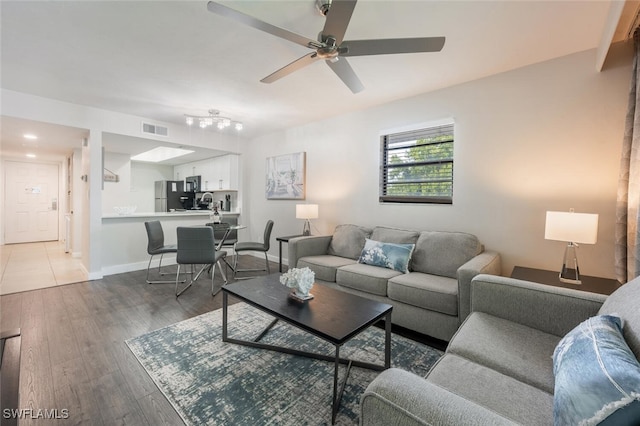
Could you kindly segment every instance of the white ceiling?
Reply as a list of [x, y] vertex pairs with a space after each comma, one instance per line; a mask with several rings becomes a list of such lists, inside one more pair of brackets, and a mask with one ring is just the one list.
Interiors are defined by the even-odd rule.
[[[247, 138], [282, 128], [286, 128], [465, 82], [599, 46], [611, 1], [504, 0], [500, 1], [359, 0], [344, 39], [446, 36], [446, 42], [442, 52], [348, 58], [366, 88], [355, 96], [321, 60], [272, 84], [260, 84], [259, 80], [311, 50], [208, 12], [204, 1], [1, 1], [1, 88], [173, 123], [183, 123], [184, 114], [204, 115], [212, 108], [235, 120], [243, 121]], [[275, 1], [236, 1], [220, 3], [313, 39], [324, 26], [324, 18], [315, 9], [315, 0]], [[3, 148], [8, 143], [2, 130]]]

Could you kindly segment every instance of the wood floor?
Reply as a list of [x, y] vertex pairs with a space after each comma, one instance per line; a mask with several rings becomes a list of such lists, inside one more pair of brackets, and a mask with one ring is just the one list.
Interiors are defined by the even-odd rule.
[[[210, 278], [204, 276], [176, 300], [173, 284], [146, 285], [145, 278], [146, 270], [109, 276], [104, 279], [0, 296], [0, 324], [2, 330], [20, 328], [22, 336], [20, 383], [20, 408], [33, 410], [31, 414], [19, 420], [20, 425], [68, 424], [73, 425], [182, 425], [181, 420], [126, 346], [125, 340], [168, 325], [220, 308], [222, 304], [222, 292], [212, 298]], [[264, 260], [251, 256], [242, 256], [239, 265], [243, 268], [264, 267]], [[42, 418], [43, 409], [52, 410], [60, 417], [64, 417], [64, 410], [68, 410], [68, 420], [50, 420]], [[223, 283], [218, 271], [215, 280], [217, 286]], [[271, 271], [276, 273], [278, 265], [271, 262]]]
[[[22, 337], [20, 383], [20, 409], [33, 409], [33, 415], [20, 419], [19, 425], [181, 425], [182, 421], [123, 342], [127, 339], [220, 308], [222, 304], [222, 292], [212, 298], [210, 280], [206, 275], [176, 300], [173, 284], [146, 285], [145, 278], [146, 270], [109, 276], [103, 279], [0, 296], [0, 320], [1, 330], [21, 329]], [[439, 348], [446, 343], [393, 327], [394, 331]], [[251, 256], [240, 256], [240, 268], [258, 268], [264, 266], [264, 260]], [[46, 409], [63, 417], [67, 409], [68, 419], [49, 420], [35, 417], [39, 410]], [[223, 284], [218, 270], [215, 277], [216, 286]], [[278, 264], [271, 263], [271, 272], [277, 272]]]

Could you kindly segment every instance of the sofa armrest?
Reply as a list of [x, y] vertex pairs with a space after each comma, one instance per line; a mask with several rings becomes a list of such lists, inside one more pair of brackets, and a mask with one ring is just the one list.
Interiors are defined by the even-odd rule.
[[288, 249], [288, 266], [292, 268], [297, 266], [298, 259], [308, 256], [327, 254], [328, 249], [332, 239], [331, 235], [327, 236], [313, 236], [297, 237], [289, 240]]
[[471, 282], [474, 277], [480, 274], [501, 275], [501, 257], [497, 252], [489, 251], [484, 251], [464, 264], [457, 270], [458, 284], [458, 312], [459, 322], [462, 323], [466, 317], [471, 313]]
[[540, 330], [560, 337], [565, 335], [581, 322], [592, 316], [596, 315], [607, 296], [599, 294], [557, 287], [510, 278], [487, 275], [478, 275], [472, 280], [471, 291], [471, 310], [482, 312]]
[[434, 384], [412, 373], [394, 367], [383, 372], [372, 381], [361, 398], [360, 411], [360, 425], [400, 426], [417, 425], [511, 425], [515, 423], [479, 405]]

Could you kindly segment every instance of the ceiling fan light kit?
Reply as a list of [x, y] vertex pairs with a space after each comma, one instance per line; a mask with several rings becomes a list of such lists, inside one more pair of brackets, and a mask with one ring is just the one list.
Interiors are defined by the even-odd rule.
[[185, 121], [188, 126], [191, 126], [197, 123], [200, 128], [204, 129], [215, 124], [218, 129], [222, 130], [233, 125], [236, 130], [239, 131], [243, 129], [243, 123], [237, 121], [233, 121], [227, 117], [220, 116], [220, 111], [211, 109], [208, 112], [209, 115], [205, 116], [198, 116], [185, 114]]
[[207, 9], [211, 12], [234, 20], [241, 23], [308, 48], [314, 51], [292, 62], [261, 80], [264, 83], [271, 83], [320, 59], [324, 59], [327, 64], [332, 70], [354, 94], [362, 91], [364, 87], [345, 57], [375, 55], [430, 52], [437, 52], [443, 49], [446, 37], [433, 37], [344, 41], [343, 38], [358, 0], [315, 0], [316, 7], [322, 15], [326, 16], [324, 28], [320, 33], [317, 41], [275, 26], [213, 1], [208, 2]]

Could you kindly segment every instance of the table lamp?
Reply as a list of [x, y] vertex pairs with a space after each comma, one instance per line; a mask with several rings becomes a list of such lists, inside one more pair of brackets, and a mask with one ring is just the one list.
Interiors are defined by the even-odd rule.
[[572, 209], [568, 212], [546, 211], [545, 239], [559, 241], [563, 241], [568, 243], [565, 249], [563, 264], [559, 276], [560, 282], [575, 284], [581, 284], [578, 264], [577, 253], [578, 243], [589, 244], [595, 244], [597, 240], [598, 220], [598, 214], [576, 213]]
[[310, 223], [309, 219], [318, 219], [318, 204], [296, 204], [296, 219], [304, 219], [305, 221], [303, 228], [303, 236], [310, 236]]

